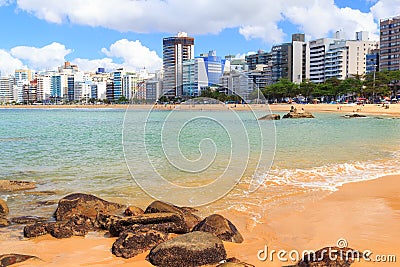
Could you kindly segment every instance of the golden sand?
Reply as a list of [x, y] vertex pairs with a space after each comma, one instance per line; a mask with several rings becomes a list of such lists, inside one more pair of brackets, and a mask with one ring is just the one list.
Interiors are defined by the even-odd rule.
[[[304, 250], [317, 250], [327, 246], [335, 246], [338, 239], [343, 238], [347, 240], [349, 247], [363, 251], [368, 249], [373, 252], [372, 258], [377, 255], [396, 255], [400, 261], [400, 205], [400, 176], [388, 176], [374, 180], [347, 184], [337, 191], [329, 195], [325, 193], [308, 193], [296, 196], [304, 201], [287, 203], [284, 208], [275, 209], [264, 215], [259, 224], [255, 224], [238, 211], [228, 211], [223, 214], [228, 218], [238, 227], [245, 239], [243, 244], [224, 243], [229, 257], [235, 257], [257, 266], [276, 266], [289, 265], [290, 262], [283, 263], [277, 260], [276, 255], [273, 261], [260, 261], [257, 257], [257, 253], [267, 245], [269, 250], [283, 250], [290, 251], [295, 249], [300, 252]], [[131, 259], [118, 258], [112, 255], [111, 248], [115, 238], [106, 238], [96, 232], [85, 237], [76, 237], [60, 240], [47, 236], [26, 240], [1, 241], [0, 254], [11, 253], [20, 253], [38, 256], [41, 260], [31, 260], [14, 266], [151, 266], [145, 259], [148, 252], [139, 255]], [[351, 266], [397, 266], [398, 263], [367, 263], [362, 261]]]

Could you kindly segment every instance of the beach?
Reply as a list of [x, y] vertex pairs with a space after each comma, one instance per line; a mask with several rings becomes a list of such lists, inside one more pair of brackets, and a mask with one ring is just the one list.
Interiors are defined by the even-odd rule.
[[[294, 105], [299, 110], [304, 109], [316, 115], [316, 119], [282, 120], [276, 123], [277, 146], [273, 166], [257, 192], [247, 193], [249, 176], [222, 199], [198, 208], [198, 215], [203, 218], [213, 213], [221, 214], [231, 221], [245, 238], [242, 244], [223, 242], [229, 257], [235, 257], [254, 266], [285, 266], [293, 263], [269, 258], [262, 261], [258, 258], [260, 250], [291, 251], [316, 250], [329, 246], [335, 246], [339, 239], [346, 239], [348, 247], [362, 251], [369, 250], [375, 255], [400, 255], [399, 236], [400, 198], [399, 169], [398, 135], [400, 126], [398, 120], [390, 119], [400, 114], [400, 105], [392, 104], [388, 110], [374, 104], [362, 106], [360, 111], [353, 110], [359, 106], [318, 105]], [[0, 174], [3, 179], [36, 181], [38, 194], [26, 194], [22, 191], [1, 195], [10, 206], [10, 216], [33, 215], [51, 217], [57, 205], [41, 206], [38, 202], [49, 201], [56, 202], [65, 195], [77, 192], [92, 194], [107, 200], [127, 205], [135, 205], [145, 209], [153, 200], [136, 186], [126, 167], [121, 144], [121, 128], [127, 105], [89, 108], [85, 106], [77, 108], [51, 106], [44, 109], [34, 106], [35, 110], [28, 110], [32, 106], [21, 106], [15, 109], [0, 109], [5, 119], [0, 138], [6, 148], [1, 163]], [[49, 235], [28, 239], [23, 237], [23, 226], [14, 225], [9, 228], [0, 228], [0, 254], [17, 253], [37, 256], [40, 260], [30, 260], [17, 266], [153, 266], [145, 260], [148, 251], [130, 259], [118, 258], [111, 253], [111, 247], [116, 238], [105, 237], [105, 232], [91, 232], [85, 237], [73, 237], [65, 239], [56, 239]], [[249, 107], [238, 105], [220, 106], [214, 105], [176, 106], [162, 105], [159, 109], [194, 109], [196, 115], [211, 116], [214, 110], [236, 109], [248, 114]], [[130, 106], [132, 119], [145, 118], [151, 105]], [[291, 105], [269, 105], [272, 112], [283, 114], [290, 110]], [[362, 261], [351, 266], [397, 266], [396, 263], [374, 263]], [[367, 114], [367, 119], [346, 119], [341, 116], [353, 113]], [[267, 105], [251, 105], [255, 111], [266, 111]], [[193, 183], [185, 174], [181, 177], [173, 176], [181, 182]], [[162, 123], [165, 112], [159, 112], [155, 118]], [[206, 124], [198, 124], [194, 131], [200, 131]], [[139, 162], [144, 157], [140, 153], [133, 161]], [[135, 133], [142, 129], [138, 127], [131, 131]], [[189, 139], [196, 144], [198, 139]]]
[[[373, 252], [371, 259], [378, 255], [397, 255], [397, 260], [400, 254], [400, 247], [398, 241], [400, 237], [400, 231], [398, 223], [400, 218], [400, 186], [399, 182], [400, 176], [387, 176], [375, 180], [346, 184], [337, 191], [331, 194], [306, 194], [297, 197], [304, 198], [301, 205], [287, 203], [284, 208], [280, 208], [264, 215], [263, 223], [255, 226], [245, 218], [237, 213], [227, 212], [222, 214], [233, 221], [240, 230], [245, 239], [244, 243], [238, 244], [224, 242], [229, 257], [235, 257], [256, 266], [281, 266], [286, 264], [276, 259], [261, 261], [257, 258], [258, 251], [264, 249], [266, 244], [270, 250], [302, 251], [307, 250], [315, 250], [328, 246], [336, 245], [337, 240], [343, 238], [347, 240], [349, 247], [362, 251], [369, 250]], [[29, 240], [13, 241], [2, 241], [2, 253], [19, 253], [38, 256], [41, 260], [33, 260], [14, 266], [153, 266], [145, 260], [147, 252], [130, 259], [117, 258], [110, 253], [110, 247], [116, 238], [103, 238], [101, 233], [91, 234], [84, 238], [76, 237], [60, 240], [47, 236]], [[361, 261], [353, 266], [397, 266], [396, 263], [372, 263]]]

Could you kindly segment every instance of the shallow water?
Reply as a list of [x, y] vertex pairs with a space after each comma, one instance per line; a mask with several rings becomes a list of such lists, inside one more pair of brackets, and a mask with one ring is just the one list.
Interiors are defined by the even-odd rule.
[[[400, 143], [400, 120], [387, 118], [381, 119], [374, 118], [346, 119], [337, 114], [316, 114], [316, 119], [283, 120], [273, 123], [263, 121], [257, 122], [254, 115], [249, 112], [234, 114], [228, 112], [186, 111], [175, 113], [168, 111], [156, 111], [149, 116], [147, 111], [137, 110], [125, 114], [125, 110], [111, 109], [0, 109], [0, 179], [26, 180], [38, 182], [38, 188], [34, 191], [54, 191], [55, 195], [33, 195], [16, 192], [0, 196], [8, 201], [12, 215], [51, 215], [56, 205], [45, 206], [38, 204], [39, 201], [54, 200], [73, 192], [91, 193], [113, 201], [144, 206], [153, 200], [135, 182], [131, 175], [130, 170], [142, 186], [148, 187], [169, 200], [192, 200], [194, 204], [211, 196], [222, 196], [230, 185], [238, 184], [232, 191], [218, 202], [209, 204], [204, 207], [207, 212], [226, 209], [233, 209], [250, 213], [256, 221], [258, 211], [266, 209], [265, 203], [273, 204], [288, 201], [299, 192], [321, 190], [332, 191], [344, 183], [375, 178], [387, 174], [399, 173]], [[264, 152], [261, 166], [255, 176], [262, 184], [258, 191], [249, 194], [249, 182], [259, 160], [260, 152]], [[166, 188], [161, 180], [156, 180], [156, 174], [182, 188], [192, 187], [203, 188], [194, 196], [189, 189], [178, 194], [173, 188]], [[205, 187], [217, 181], [222, 176], [218, 189]], [[259, 130], [260, 126], [265, 146], [260, 148]], [[269, 172], [269, 159], [274, 161]], [[196, 195], [202, 195], [200, 201]], [[169, 126], [164, 126], [167, 119]]]

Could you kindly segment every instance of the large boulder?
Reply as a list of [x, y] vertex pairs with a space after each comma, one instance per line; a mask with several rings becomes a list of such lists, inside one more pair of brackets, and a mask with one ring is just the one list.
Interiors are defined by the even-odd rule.
[[182, 217], [184, 221], [185, 231], [186, 233], [191, 231], [195, 225], [199, 223], [202, 220], [197, 215], [193, 214], [195, 210], [191, 208], [182, 207], [178, 207], [174, 205], [167, 203], [159, 201], [155, 201], [149, 205], [145, 210], [145, 214], [152, 213], [176, 213], [182, 216]]
[[3, 217], [8, 215], [9, 211], [8, 205], [7, 204], [4, 200], [0, 198], [0, 217]]
[[0, 191], [12, 191], [27, 190], [36, 188], [36, 184], [34, 182], [22, 181], [1, 180], [0, 180]]
[[141, 208], [133, 206], [129, 206], [124, 212], [124, 215], [127, 216], [135, 216], [143, 214], [144, 212]]
[[158, 245], [151, 250], [148, 257], [149, 262], [156, 266], [169, 267], [182, 266], [180, 267], [198, 266], [216, 264], [222, 260], [226, 259], [226, 252], [223, 244], [221, 240], [212, 234], [209, 233], [196, 231], [176, 237]]
[[341, 117], [348, 118], [365, 118], [368, 116], [364, 115], [355, 113], [353, 114], [348, 114]]
[[266, 115], [258, 119], [259, 120], [280, 120], [281, 118], [279, 114], [269, 114], [267, 115]]
[[119, 257], [130, 258], [135, 256], [146, 251], [167, 240], [168, 234], [155, 230], [151, 230], [143, 229], [144, 230], [132, 231], [126, 231], [122, 233], [117, 240], [113, 243], [112, 250], [113, 254]]
[[57, 221], [62, 221], [69, 220], [73, 216], [77, 215], [81, 215], [85, 216], [89, 218], [94, 222], [96, 218], [99, 213], [111, 213], [115, 212], [123, 207], [122, 205], [115, 203], [109, 202], [97, 197], [92, 195], [79, 193], [74, 193], [76, 194], [71, 194], [63, 198], [59, 201], [58, 206], [55, 212], [55, 217]]
[[119, 236], [120, 233], [126, 230], [131, 229], [132, 226], [139, 225], [160, 225], [159, 228], [155, 227], [152, 229], [163, 230], [164, 227], [165, 232], [184, 233], [186, 232], [187, 228], [183, 218], [180, 214], [174, 213], [150, 213], [136, 216], [121, 218], [122, 219], [114, 218], [112, 219], [110, 224], [109, 231], [112, 236]]
[[25, 226], [23, 231], [24, 233], [24, 237], [31, 238], [40, 236], [45, 235], [49, 233], [49, 231], [48, 231], [51, 226], [55, 224], [55, 222], [46, 222], [42, 223], [38, 223], [27, 225]]
[[354, 258], [357, 254], [360, 259], [363, 257], [362, 253], [357, 251], [350, 248], [327, 247], [322, 249], [321, 249], [312, 254], [308, 254], [303, 257], [303, 259], [298, 262], [294, 267], [349, 267], [358, 258]]
[[193, 228], [193, 231], [199, 231], [208, 232], [213, 234], [222, 240], [225, 241], [237, 243], [243, 243], [243, 237], [237, 229], [229, 220], [218, 214], [214, 214], [209, 216], [199, 223]]
[[298, 111], [292, 111], [288, 113], [283, 116], [284, 120], [286, 118], [315, 118], [310, 112], [304, 111], [296, 112]]
[[3, 267], [9, 266], [18, 263], [23, 262], [30, 259], [38, 259], [37, 257], [29, 255], [13, 254], [3, 254], [5, 255], [0, 255], [0, 266]]

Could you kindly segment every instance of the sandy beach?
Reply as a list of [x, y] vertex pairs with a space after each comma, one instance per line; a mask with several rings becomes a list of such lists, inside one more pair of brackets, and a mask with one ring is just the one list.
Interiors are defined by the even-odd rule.
[[[400, 237], [400, 227], [398, 223], [400, 219], [400, 176], [388, 176], [373, 180], [347, 184], [341, 187], [338, 191], [331, 194], [323, 193], [311, 193], [297, 196], [303, 200], [296, 203], [290, 203], [265, 215], [256, 226], [238, 212], [229, 211], [223, 214], [233, 222], [238, 227], [245, 239], [244, 243], [236, 244], [224, 242], [229, 257], [235, 257], [257, 266], [288, 266], [290, 262], [281, 262], [276, 258], [260, 261], [257, 256], [259, 250], [264, 250], [267, 245], [269, 250], [296, 250], [300, 252], [304, 250], [316, 250], [328, 246], [335, 246], [338, 239], [345, 239], [348, 243], [348, 247], [362, 251], [369, 250], [373, 252], [370, 258], [374, 260], [376, 255], [396, 255], [398, 260], [400, 256], [400, 247], [398, 241]], [[145, 259], [147, 253], [141, 254], [129, 260], [118, 258], [111, 254], [110, 249], [115, 238], [104, 238], [102, 233], [93, 233], [84, 238], [80, 237], [58, 240], [49, 236], [32, 239], [1, 241], [1, 254], [8, 253], [20, 253], [38, 256], [41, 260], [32, 260], [14, 266], [152, 266]], [[351, 266], [397, 266], [398, 263], [381, 263], [360, 261]]]
[[30, 109], [100, 109], [117, 109], [148, 110], [152, 109], [157, 110], [171, 110], [175, 109], [186, 110], [219, 110], [230, 109], [238, 111], [251, 110], [266, 110], [270, 109], [273, 112], [288, 112], [292, 106], [296, 107], [299, 110], [303, 109], [312, 113], [315, 112], [323, 112], [349, 114], [354, 113], [368, 115], [387, 116], [400, 117], [400, 104], [389, 104], [389, 109], [385, 108], [381, 105], [375, 104], [355, 105], [339, 104], [271, 104], [273, 105], [257, 104], [246, 105], [238, 104], [200, 104], [190, 105], [186, 104], [178, 105], [168, 105], [135, 104], [127, 105], [116, 104], [114, 105], [12, 105], [0, 106], [0, 109], [7, 108]]

